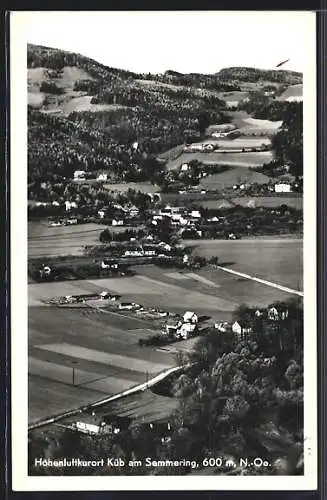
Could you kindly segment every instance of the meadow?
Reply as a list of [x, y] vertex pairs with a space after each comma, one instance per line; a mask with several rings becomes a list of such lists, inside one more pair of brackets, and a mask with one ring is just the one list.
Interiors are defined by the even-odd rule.
[[167, 170], [176, 170], [183, 164], [195, 159], [205, 164], [215, 164], [239, 167], [251, 167], [260, 166], [273, 160], [274, 156], [273, 151], [267, 151], [265, 152], [233, 153], [218, 153], [220, 152], [206, 153], [199, 152], [191, 153], [182, 153], [179, 157], [167, 162]]

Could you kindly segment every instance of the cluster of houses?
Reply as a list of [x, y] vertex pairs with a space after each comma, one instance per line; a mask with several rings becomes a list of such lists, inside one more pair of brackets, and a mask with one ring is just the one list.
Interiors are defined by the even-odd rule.
[[[83, 170], [76, 170], [73, 175], [75, 181], [84, 181], [94, 174], [90, 173], [89, 173]], [[100, 181], [104, 182], [108, 180], [108, 174], [105, 172], [101, 172], [94, 178], [98, 181]]]
[[100, 219], [111, 218], [111, 226], [124, 226], [127, 220], [138, 218], [140, 213], [139, 208], [132, 204], [127, 206], [123, 206], [119, 204], [114, 204], [113, 207], [104, 208], [100, 209], [97, 213]]
[[216, 131], [211, 134], [211, 137], [218, 138], [236, 137], [236, 136], [240, 135], [240, 132], [237, 130], [229, 130], [225, 131]]
[[283, 321], [287, 320], [289, 316], [289, 312], [288, 308], [280, 306], [280, 307], [271, 306], [271, 307], [264, 309], [258, 309], [253, 312], [253, 315], [241, 320], [241, 318], [233, 322], [222, 321], [220, 322], [216, 322], [214, 326], [217, 331], [221, 333], [227, 333], [232, 332], [241, 340], [255, 335], [255, 326], [256, 320], [261, 319], [259, 318], [274, 322], [279, 321]]
[[168, 337], [178, 340], [187, 340], [188, 338], [196, 335], [198, 331], [198, 325], [199, 321], [198, 317], [195, 312], [191, 311], [186, 311], [181, 319], [177, 321], [168, 321], [162, 333]]
[[[96, 436], [111, 435], [117, 435], [128, 429], [132, 421], [132, 417], [106, 415], [101, 417], [97, 417], [96, 413], [93, 409], [91, 412], [92, 417], [92, 421], [80, 421], [74, 422], [67, 427], [74, 431], [96, 437]], [[162, 444], [168, 444], [171, 440], [171, 436], [173, 429], [170, 422], [162, 421], [145, 421], [140, 424], [142, 428], [151, 432], [154, 436], [159, 437]]]
[[188, 153], [195, 152], [212, 152], [219, 148], [218, 144], [206, 143], [192, 143], [192, 144], [184, 146], [183, 148], [183, 152], [190, 152]]
[[183, 226], [194, 227], [200, 220], [202, 216], [199, 210], [190, 209], [184, 208], [186, 207], [170, 206], [168, 203], [164, 208], [152, 211], [152, 225], [156, 226], [160, 220], [164, 219], [165, 217], [169, 218], [172, 226], [177, 228]]
[[300, 183], [295, 181], [289, 180], [278, 180], [277, 182], [273, 183], [266, 184], [262, 184], [258, 185], [245, 182], [238, 184], [233, 184], [232, 189], [234, 191], [242, 191], [246, 193], [250, 191], [252, 192], [257, 190], [264, 191], [270, 193], [278, 193], [276, 194], [285, 193], [290, 193], [294, 191], [299, 191], [300, 187]]
[[[136, 238], [132, 238], [128, 241], [122, 242], [112, 242], [107, 245], [107, 250], [109, 251], [118, 258], [131, 257], [152, 257], [156, 256], [160, 257], [164, 257], [171, 254], [173, 250], [173, 246], [163, 241], [152, 242], [153, 236], [149, 235], [140, 240], [136, 240]], [[112, 258], [104, 258], [101, 263], [102, 269], [114, 268], [112, 267], [119, 264]]]

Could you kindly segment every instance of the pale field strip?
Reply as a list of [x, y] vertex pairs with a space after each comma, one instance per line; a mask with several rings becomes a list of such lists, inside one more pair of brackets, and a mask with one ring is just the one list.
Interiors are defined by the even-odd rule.
[[190, 280], [188, 279], [194, 280], [209, 286], [209, 287], [220, 288], [220, 285], [217, 284], [207, 279], [206, 278], [195, 273], [185, 273], [173, 272], [169, 272], [164, 275], [175, 280]]
[[[176, 295], [176, 300], [178, 300], [180, 308], [193, 308], [195, 304], [197, 307], [206, 306], [206, 308], [215, 310], [216, 308], [220, 309], [233, 310], [239, 305], [236, 302], [228, 301], [219, 297], [204, 294], [206, 293], [197, 292], [191, 289], [190, 291], [171, 284], [161, 282], [148, 277], [149, 276], [138, 276], [140, 281], [147, 284], [142, 286], [146, 287], [148, 294], [148, 287], [154, 288], [154, 289], [159, 291], [158, 293], [170, 295]], [[143, 289], [144, 294], [144, 288]]]
[[124, 390], [136, 384], [135, 380], [130, 380], [116, 377], [112, 377], [97, 373], [84, 370], [74, 365], [70, 366], [65, 366], [50, 362], [37, 359], [33, 357], [29, 357], [28, 364], [28, 370], [30, 375], [40, 376], [44, 378], [51, 379], [55, 381], [67, 384], [72, 384], [72, 375], [73, 367], [75, 370], [75, 375], [74, 386], [82, 386], [86, 388], [93, 389], [99, 392], [112, 393]]
[[263, 284], [280, 290], [288, 293], [295, 294], [302, 297], [304, 296], [303, 291], [300, 291], [289, 288], [272, 282], [243, 273], [220, 266], [215, 266], [215, 268], [222, 270], [228, 273], [232, 274]]
[[[90, 404], [90, 407], [93, 408], [101, 407], [113, 401], [119, 400], [129, 395], [132, 395], [141, 391], [148, 389], [172, 374], [180, 370], [186, 366], [177, 366], [169, 368], [143, 383], [132, 387], [125, 390], [117, 394], [110, 395], [102, 399]], [[51, 424], [64, 418], [70, 417], [82, 412], [81, 406], [77, 408], [73, 409], [52, 417], [48, 417], [40, 421], [33, 423], [29, 426], [29, 430], [46, 425]]]
[[108, 353], [87, 348], [72, 344], [64, 343], [55, 344], [35, 345], [36, 348], [42, 349], [51, 352], [68, 355], [74, 358], [85, 359], [83, 360], [93, 361], [130, 370], [142, 372], [157, 373], [167, 369], [171, 366], [168, 365], [153, 363], [149, 361], [144, 361], [137, 358], [130, 357], [111, 353]]
[[209, 286], [209, 287], [220, 288], [220, 285], [217, 284], [195, 273], [188, 273], [186, 274], [187, 278], [192, 279]]

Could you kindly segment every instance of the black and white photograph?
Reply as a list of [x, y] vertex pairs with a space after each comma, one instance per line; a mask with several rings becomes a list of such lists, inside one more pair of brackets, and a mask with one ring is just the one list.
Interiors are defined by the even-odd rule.
[[11, 13], [11, 77], [12, 385], [12, 422], [13, 484], [16, 489], [52, 490], [111, 489], [261, 489], [315, 489], [317, 468], [316, 387], [316, 96], [315, 13], [300, 11], [148, 11], [44, 11]]

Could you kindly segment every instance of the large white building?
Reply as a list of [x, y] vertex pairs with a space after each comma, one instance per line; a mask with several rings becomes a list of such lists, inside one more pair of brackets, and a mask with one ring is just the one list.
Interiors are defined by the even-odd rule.
[[274, 188], [276, 193], [290, 193], [292, 190], [291, 185], [288, 183], [280, 183], [282, 182], [275, 184]]

